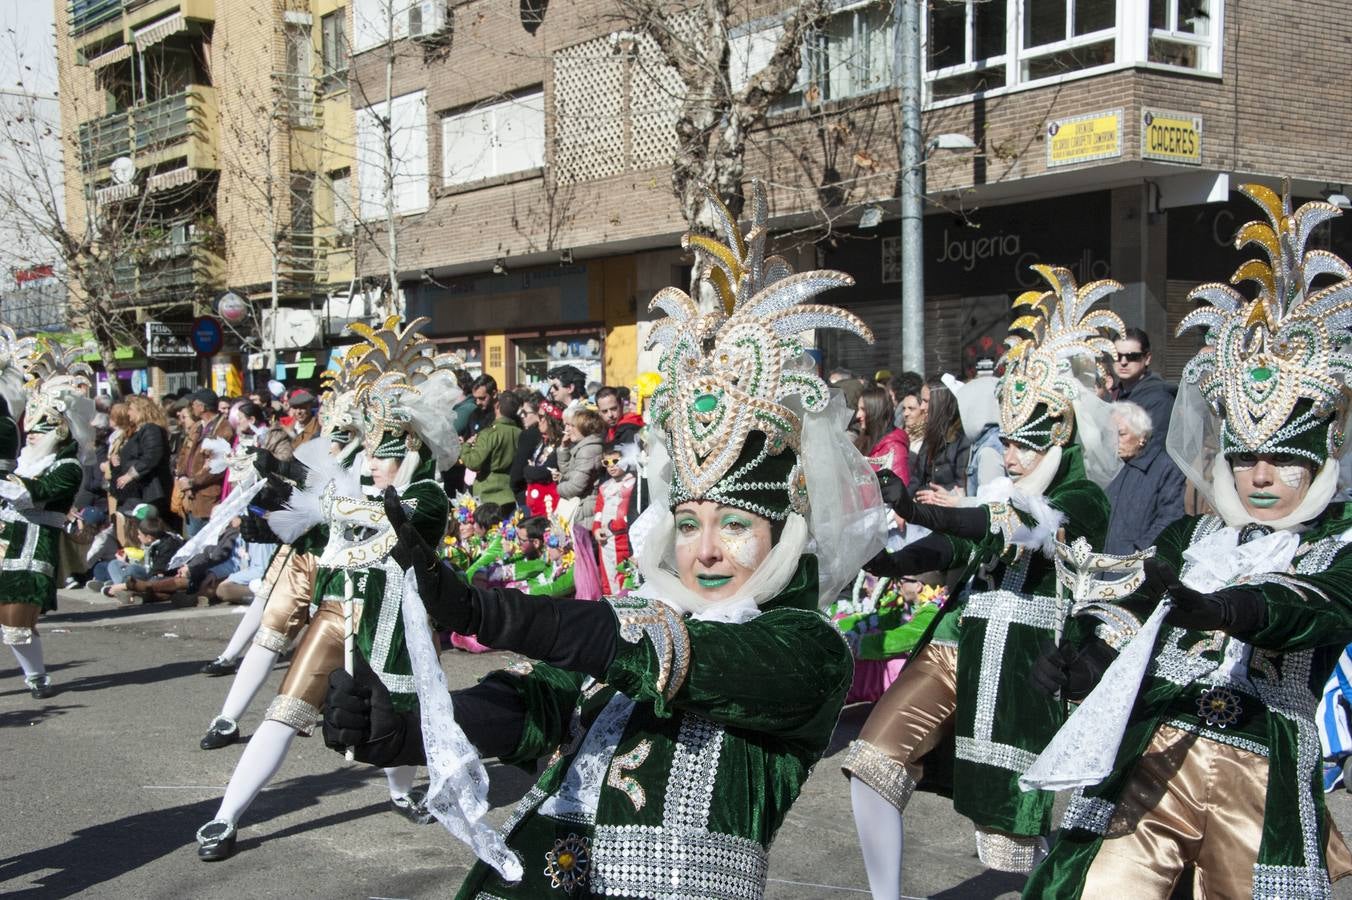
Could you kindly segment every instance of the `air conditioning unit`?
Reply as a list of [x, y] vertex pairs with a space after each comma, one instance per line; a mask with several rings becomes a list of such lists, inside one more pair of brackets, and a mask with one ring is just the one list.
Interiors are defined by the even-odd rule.
[[408, 33], [412, 39], [421, 39], [436, 36], [447, 28], [448, 21], [447, 0], [415, 0], [408, 9]]

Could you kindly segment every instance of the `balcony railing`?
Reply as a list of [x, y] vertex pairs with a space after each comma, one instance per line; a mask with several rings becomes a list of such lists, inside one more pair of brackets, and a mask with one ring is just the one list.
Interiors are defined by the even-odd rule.
[[100, 168], [118, 157], [134, 153], [140, 156], [158, 153], [180, 144], [196, 141], [199, 147], [207, 152], [197, 159], [189, 159], [196, 168], [214, 168], [214, 91], [211, 87], [193, 86], [184, 91], [152, 102], [81, 124], [79, 131], [83, 160], [87, 171]]
[[79, 127], [79, 136], [82, 158], [86, 169], [94, 169], [102, 166], [121, 156], [129, 155], [131, 147], [128, 112], [119, 112], [98, 119], [83, 123]]
[[199, 243], [190, 242], [186, 244], [174, 244], [148, 254], [148, 258], [139, 264], [132, 262], [119, 262], [114, 267], [114, 285], [120, 301], [125, 305], [150, 307], [182, 302], [195, 297], [208, 296], [220, 288], [223, 281], [223, 261]]
[[80, 34], [119, 17], [122, 10], [122, 0], [71, 0], [68, 4], [69, 30], [72, 36]]

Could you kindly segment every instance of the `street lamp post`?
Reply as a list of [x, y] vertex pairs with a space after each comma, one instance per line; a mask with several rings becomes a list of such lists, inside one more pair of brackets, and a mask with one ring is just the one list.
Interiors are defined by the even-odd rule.
[[905, 370], [924, 373], [924, 339], [923, 222], [923, 171], [921, 126], [920, 25], [921, 0], [896, 0], [898, 9], [897, 52], [900, 87], [901, 246], [902, 322], [902, 365]]

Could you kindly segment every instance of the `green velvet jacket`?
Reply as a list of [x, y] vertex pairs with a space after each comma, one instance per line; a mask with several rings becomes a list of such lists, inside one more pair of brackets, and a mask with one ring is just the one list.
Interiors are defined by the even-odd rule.
[[523, 881], [508, 885], [482, 862], [473, 867], [458, 898], [625, 897], [761, 897], [765, 889], [768, 847], [814, 765], [825, 752], [852, 676], [852, 660], [843, 639], [816, 609], [817, 574], [815, 557], [805, 556], [789, 586], [754, 619], [741, 625], [694, 620], [656, 601], [635, 597], [607, 599], [615, 611], [616, 654], [603, 682], [543, 664], [526, 664], [488, 677], [505, 679], [518, 691], [527, 709], [521, 743], [504, 762], [526, 766], [548, 757], [547, 768], [504, 826], [509, 845], [523, 862]]
[[[1032, 515], [1004, 502], [987, 504], [990, 529], [981, 541], [951, 537], [955, 563], [975, 578], [966, 598], [940, 613], [928, 639], [957, 646], [957, 698], [954, 739], [926, 757], [922, 788], [952, 795], [955, 809], [983, 828], [1027, 837], [1050, 831], [1053, 793], [1021, 791], [1017, 782], [1065, 720], [1065, 704], [1028, 687], [1032, 668], [1047, 643], [1056, 639], [1069, 614], [1069, 598], [1058, 602], [1054, 561], [1040, 551], [1018, 545], [1021, 530], [1037, 525]], [[1084, 536], [1096, 550], [1103, 546], [1110, 510], [1105, 493], [1085, 477], [1080, 447], [1072, 445], [1062, 450], [1061, 465], [1042, 498], [1064, 519], [1053, 532], [1066, 543]]]
[[[1254, 875], [1254, 897], [1325, 897], [1332, 892], [1323, 856], [1328, 825], [1320, 775], [1320, 746], [1313, 713], [1326, 679], [1343, 647], [1352, 641], [1352, 554], [1344, 534], [1352, 527], [1352, 504], [1333, 504], [1303, 532], [1292, 571], [1267, 575], [1245, 584], [1260, 589], [1267, 604], [1267, 623], [1257, 631], [1234, 637], [1164, 625], [1110, 776], [1097, 786], [1075, 791], [1066, 812], [1056, 846], [1027, 882], [1025, 897], [1079, 898], [1088, 868], [1098, 851], [1119, 797], [1156, 730], [1165, 724], [1265, 756], [1269, 763], [1262, 841]], [[1225, 527], [1217, 516], [1184, 517], [1161, 533], [1156, 546], [1156, 556], [1186, 574], [1183, 553], [1193, 543]], [[1132, 637], [1153, 608], [1154, 602], [1138, 594], [1097, 610], [1099, 636], [1118, 648]], [[1240, 678], [1222, 672], [1218, 666], [1230, 645], [1249, 660]], [[1202, 716], [1202, 694], [1217, 689], [1227, 701], [1221, 715]]]
[[[324, 553], [339, 549], [340, 561], [317, 567], [313, 602], [344, 600], [348, 578], [352, 581], [353, 597], [362, 604], [355, 640], [356, 646], [388, 689], [395, 708], [405, 712], [416, 707], [417, 698], [410, 660], [405, 643], [401, 609], [403, 594], [403, 571], [389, 554], [396, 539], [385, 518], [379, 496], [369, 502], [378, 522], [374, 529], [357, 521], [343, 522], [328, 518], [329, 544]], [[405, 504], [413, 507], [408, 520], [432, 547], [439, 545], [445, 532], [449, 502], [439, 481], [429, 478], [413, 481], [400, 495]]]
[[19, 507], [6, 501], [0, 505], [0, 602], [37, 604], [44, 612], [56, 608], [56, 571], [61, 530], [83, 480], [83, 469], [77, 457], [78, 448], [74, 441], [69, 441], [56, 453], [55, 458], [42, 473], [34, 477], [19, 477], [31, 500], [31, 506]]

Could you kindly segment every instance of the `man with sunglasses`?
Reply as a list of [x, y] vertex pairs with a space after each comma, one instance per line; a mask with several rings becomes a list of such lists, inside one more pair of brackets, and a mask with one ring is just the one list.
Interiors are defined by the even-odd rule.
[[1153, 434], [1162, 439], [1167, 433], [1177, 387], [1150, 370], [1151, 357], [1149, 336], [1143, 329], [1129, 326], [1115, 342], [1114, 374], [1117, 382], [1113, 395], [1115, 401], [1129, 401], [1142, 407], [1151, 417]]

